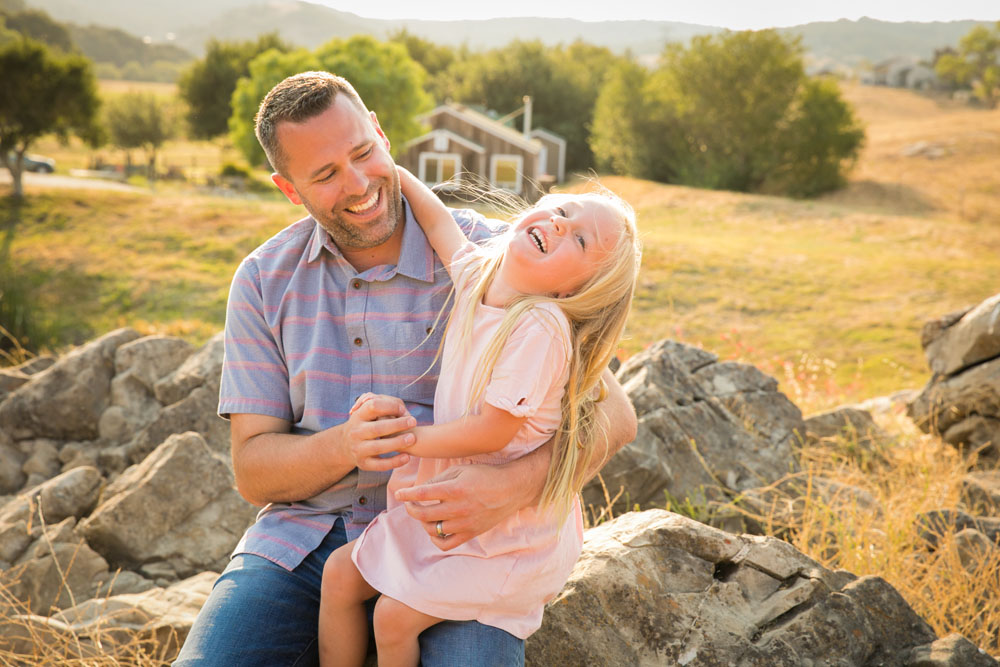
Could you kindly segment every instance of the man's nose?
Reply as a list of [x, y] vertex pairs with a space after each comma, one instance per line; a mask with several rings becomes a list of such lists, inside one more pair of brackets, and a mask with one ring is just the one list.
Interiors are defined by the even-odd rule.
[[362, 170], [355, 168], [348, 168], [343, 171], [343, 176], [342, 187], [345, 194], [352, 195], [361, 195], [367, 192], [369, 184], [369, 180], [366, 174]]

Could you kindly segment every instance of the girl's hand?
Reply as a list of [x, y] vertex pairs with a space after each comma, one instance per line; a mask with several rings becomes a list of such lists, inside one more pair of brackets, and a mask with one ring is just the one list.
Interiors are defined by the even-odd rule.
[[386, 471], [404, 464], [410, 459], [404, 451], [415, 443], [415, 435], [406, 431], [416, 426], [416, 419], [409, 414], [400, 398], [366, 393], [359, 398], [351, 409], [349, 419], [340, 426], [344, 435], [343, 443], [349, 457], [358, 469], [372, 471]]

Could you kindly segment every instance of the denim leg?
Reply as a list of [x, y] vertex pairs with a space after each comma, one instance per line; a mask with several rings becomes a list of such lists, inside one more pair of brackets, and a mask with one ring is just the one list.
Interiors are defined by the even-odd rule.
[[523, 667], [525, 658], [524, 641], [500, 629], [473, 621], [446, 621], [430, 627], [420, 635], [421, 663], [422, 667]]
[[[317, 629], [323, 566], [330, 554], [347, 541], [343, 523], [339, 519], [322, 544], [291, 572], [261, 557], [245, 554], [234, 557], [215, 584], [208, 599], [200, 611], [174, 665], [178, 667], [314, 667], [318, 665]], [[524, 642], [503, 630], [473, 622], [446, 621], [424, 631], [420, 636], [421, 664], [425, 667], [520, 667], [524, 665]], [[371, 600], [368, 605], [369, 622], [374, 604]]]
[[175, 663], [176, 667], [212, 666], [253, 667], [301, 667], [318, 665], [317, 630], [323, 564], [334, 549], [347, 542], [342, 520], [338, 521], [319, 547], [291, 572], [261, 557], [245, 554], [234, 557], [215, 584], [208, 599], [200, 611]]

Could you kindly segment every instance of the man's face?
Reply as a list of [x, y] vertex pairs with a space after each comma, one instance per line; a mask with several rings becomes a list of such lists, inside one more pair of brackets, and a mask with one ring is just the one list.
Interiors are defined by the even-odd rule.
[[389, 153], [389, 143], [373, 114], [367, 114], [345, 95], [338, 95], [326, 111], [302, 123], [283, 122], [278, 126], [277, 136], [285, 158], [285, 176], [274, 174], [271, 178], [294, 204], [301, 204], [328, 233], [341, 250], [373, 248], [387, 242], [402, 220], [402, 208], [399, 182], [394, 163]]

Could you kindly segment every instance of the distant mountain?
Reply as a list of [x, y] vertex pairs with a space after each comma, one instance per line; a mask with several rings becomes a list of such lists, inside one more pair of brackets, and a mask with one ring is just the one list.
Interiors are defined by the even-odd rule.
[[857, 65], [864, 59], [873, 63], [897, 56], [911, 56], [929, 61], [937, 48], [957, 45], [960, 38], [971, 30], [975, 25], [989, 23], [968, 20], [947, 22], [887, 22], [864, 17], [856, 21], [842, 20], [834, 22], [817, 22], [781, 29], [782, 33], [801, 34], [805, 48], [817, 59], [829, 59], [846, 65]]
[[[567, 44], [577, 39], [649, 59], [659, 53], [667, 42], [686, 41], [695, 35], [721, 32], [723, 28], [668, 21], [620, 21], [586, 22], [571, 19], [511, 18], [470, 21], [379, 20], [365, 18], [317, 4], [293, 0], [25, 0], [30, 6], [43, 9], [58, 19], [79, 24], [93, 23], [117, 27], [158, 42], [170, 39], [190, 52], [201, 53], [208, 38], [251, 39], [264, 32], [278, 31], [284, 41], [312, 48], [336, 37], [346, 37], [360, 33], [382, 38], [403, 27], [415, 34], [441, 44], [456, 46], [464, 44], [475, 51], [504, 45], [515, 39], [540, 40], [547, 44]], [[802, 35], [804, 48], [816, 59], [828, 59], [848, 65], [906, 55], [930, 60], [935, 49], [953, 44], [977, 22], [969, 21], [919, 23], [915, 22], [894, 23], [865, 18], [855, 21], [820, 22], [780, 29], [784, 33]]]

